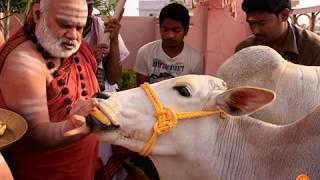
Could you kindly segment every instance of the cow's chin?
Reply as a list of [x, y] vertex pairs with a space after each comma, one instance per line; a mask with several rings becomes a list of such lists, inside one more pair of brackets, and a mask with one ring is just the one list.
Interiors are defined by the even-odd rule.
[[[130, 150], [131, 151], [140, 153], [144, 148], [146, 146], [147, 142], [143, 140], [134, 138], [134, 133], [128, 133], [120, 129], [118, 130], [106, 131], [102, 131], [96, 134], [97, 135], [97, 139], [99, 142], [116, 145], [123, 147]], [[178, 153], [177, 152], [174, 145], [172, 145], [157, 143], [154, 147], [151, 155], [175, 155]]]
[[97, 99], [98, 101], [98, 108], [103, 112], [105, 116], [107, 116], [114, 126], [119, 126], [116, 129], [104, 130], [101, 129], [95, 132], [97, 137], [97, 139], [99, 142], [121, 146], [135, 152], [140, 152], [143, 148], [145, 143], [143, 141], [139, 140], [135, 137], [135, 132], [129, 129], [125, 128], [125, 124], [123, 122], [123, 117], [118, 109], [119, 109], [117, 102], [114, 96], [111, 95], [108, 99]]
[[144, 141], [136, 139], [132, 136], [134, 135], [120, 129], [117, 130], [105, 131], [101, 131], [96, 133], [97, 139], [100, 142], [104, 143], [117, 145], [128, 149], [131, 151], [136, 152], [141, 152], [144, 147], [146, 143]]

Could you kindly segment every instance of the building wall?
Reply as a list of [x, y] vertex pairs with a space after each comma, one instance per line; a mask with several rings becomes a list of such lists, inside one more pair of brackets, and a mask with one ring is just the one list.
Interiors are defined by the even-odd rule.
[[158, 16], [162, 7], [169, 3], [169, 0], [139, 0], [139, 16]]
[[[170, 3], [170, 0], [139, 0], [139, 16], [158, 16], [162, 7], [163, 7], [167, 4]], [[190, 9], [192, 8], [192, 0], [176, 0], [176, 2], [184, 3], [187, 8]]]
[[246, 22], [245, 15], [241, 8], [242, 0], [237, 0], [237, 15], [234, 19], [227, 10], [221, 9], [218, 5], [212, 4], [208, 12], [208, 23], [206, 53], [205, 59], [206, 63], [205, 73], [213, 75], [221, 64], [229, 57], [233, 54], [236, 45], [247, 37], [251, 34], [251, 32]]
[[121, 34], [126, 45], [130, 52], [130, 53], [129, 57], [125, 60], [123, 65], [124, 69], [132, 69], [134, 66], [136, 56], [138, 49], [142, 46], [147, 43], [155, 40], [156, 38], [156, 31], [158, 31], [157, 25], [156, 21], [157, 21], [155, 17], [123, 17], [121, 21], [122, 27], [120, 33]]

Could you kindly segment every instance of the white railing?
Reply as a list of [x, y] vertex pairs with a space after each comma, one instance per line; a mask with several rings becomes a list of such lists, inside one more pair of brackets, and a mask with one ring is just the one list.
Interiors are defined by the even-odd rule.
[[291, 19], [293, 23], [299, 25], [299, 26], [310, 30], [319, 34], [320, 34], [320, 5], [317, 6], [301, 8], [295, 8], [293, 11], [293, 13]]

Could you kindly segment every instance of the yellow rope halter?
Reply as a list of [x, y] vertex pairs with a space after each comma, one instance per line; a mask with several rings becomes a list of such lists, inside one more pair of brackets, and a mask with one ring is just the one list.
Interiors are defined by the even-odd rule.
[[172, 108], [168, 107], [163, 107], [160, 102], [155, 93], [151, 87], [148, 83], [145, 83], [140, 86], [144, 89], [144, 90], [149, 98], [155, 109], [155, 115], [154, 115], [157, 120], [153, 128], [153, 134], [144, 148], [140, 153], [140, 155], [144, 156], [148, 156], [151, 152], [156, 142], [158, 136], [165, 133], [169, 132], [171, 129], [175, 128], [178, 120], [181, 119], [185, 119], [201, 117], [214, 115], [215, 114], [219, 114], [223, 119], [227, 119], [229, 117], [221, 110], [208, 111], [186, 112], [175, 112]]

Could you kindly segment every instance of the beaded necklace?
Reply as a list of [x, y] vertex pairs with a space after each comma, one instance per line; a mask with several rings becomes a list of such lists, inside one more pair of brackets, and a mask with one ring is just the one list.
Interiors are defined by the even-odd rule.
[[[27, 26], [26, 25], [25, 32], [26, 34], [37, 47], [37, 50], [41, 53], [42, 57], [46, 60], [46, 63], [48, 70], [53, 70], [51, 69], [55, 68], [55, 64], [51, 60], [52, 57], [49, 52], [48, 52], [42, 47], [34, 33], [31, 27]], [[51, 75], [55, 78], [61, 78], [57, 81], [58, 86], [61, 88], [61, 93], [64, 98], [64, 104], [66, 105], [66, 109], [67, 113], [70, 113], [71, 109], [72, 101], [70, 97], [69, 96], [69, 90], [64, 79], [60, 77], [60, 73], [59, 70], [61, 69], [56, 69]], [[84, 74], [82, 72], [82, 68], [80, 64], [80, 59], [78, 54], [77, 52], [71, 56], [72, 61], [76, 64], [79, 75], [79, 77], [81, 81], [81, 96], [87, 96], [88, 94], [86, 89], [85, 78]], [[65, 59], [61, 58], [61, 67], [63, 64]]]

